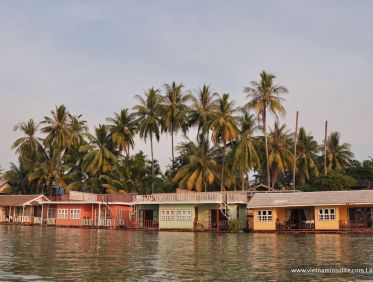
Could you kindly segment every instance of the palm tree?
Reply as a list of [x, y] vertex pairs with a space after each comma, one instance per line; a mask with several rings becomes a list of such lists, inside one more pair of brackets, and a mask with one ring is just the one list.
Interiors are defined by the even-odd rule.
[[86, 137], [88, 130], [87, 121], [82, 119], [82, 115], [78, 115], [76, 116], [69, 114], [69, 124], [71, 128], [73, 143], [74, 146], [78, 146], [82, 144], [85, 140], [83, 139]]
[[132, 186], [132, 182], [129, 178], [130, 173], [129, 170], [130, 169], [126, 163], [122, 160], [123, 161], [119, 162], [117, 166], [115, 166], [111, 173], [107, 175], [105, 175], [101, 178], [106, 182], [101, 186], [106, 189], [106, 192], [113, 193], [125, 193], [130, 192], [130, 186]]
[[32, 193], [31, 185], [28, 180], [27, 176], [28, 174], [28, 170], [25, 170], [21, 163], [20, 162], [19, 168], [16, 164], [12, 163], [11, 162], [10, 169], [5, 172], [2, 177], [4, 179], [9, 182], [12, 188], [12, 193], [28, 194]]
[[318, 176], [318, 169], [316, 163], [317, 155], [319, 146], [311, 134], [307, 134], [304, 128], [302, 126], [299, 131], [297, 146], [297, 170], [299, 178], [301, 185], [304, 185], [306, 181], [310, 179], [310, 174], [312, 173], [316, 176]]
[[59, 107], [56, 107], [55, 111], [51, 111], [51, 117], [45, 117], [41, 124], [46, 125], [40, 130], [47, 135], [44, 141], [47, 146], [56, 150], [61, 151], [72, 146], [74, 142], [74, 134], [70, 124], [70, 117], [69, 113], [64, 105], [60, 105]]
[[340, 170], [345, 168], [354, 156], [354, 155], [351, 151], [351, 144], [347, 143], [340, 144], [340, 133], [338, 132], [332, 132], [329, 136], [327, 143], [327, 167], [328, 171], [335, 170]]
[[238, 122], [238, 128], [239, 132], [238, 135], [237, 140], [234, 141], [233, 150], [233, 166], [233, 170], [238, 170], [240, 175], [241, 183], [241, 189], [244, 190], [245, 188], [245, 176], [249, 171], [259, 167], [260, 161], [257, 153], [254, 135], [254, 131], [257, 129], [256, 120], [254, 116], [243, 110], [243, 115], [239, 117]]
[[171, 137], [172, 147], [172, 169], [174, 169], [174, 134], [178, 132], [181, 128], [185, 133], [187, 129], [187, 121], [186, 116], [188, 108], [186, 104], [191, 98], [190, 94], [185, 95], [182, 93], [183, 83], [177, 84], [173, 82], [170, 84], [164, 84], [164, 86], [166, 93], [162, 100], [161, 104], [162, 118], [162, 130], [170, 133]]
[[[54, 184], [58, 184], [60, 187], [64, 188], [68, 187], [64, 179], [65, 173], [67, 170], [67, 166], [63, 164], [61, 159], [60, 154], [57, 150], [49, 150], [48, 148], [44, 148], [42, 152], [40, 152], [37, 158], [35, 163], [33, 164], [32, 171], [28, 174], [28, 178], [29, 182], [36, 182], [36, 185], [38, 192], [50, 194], [52, 193], [52, 188]], [[45, 192], [44, 187], [46, 190]]]
[[219, 143], [219, 142], [223, 144], [223, 153], [221, 175], [221, 191], [225, 190], [224, 189], [224, 176], [226, 151], [227, 143], [233, 141], [237, 137], [238, 133], [237, 123], [236, 118], [234, 115], [236, 111], [234, 107], [234, 102], [229, 100], [229, 94], [222, 94], [224, 95], [217, 100], [218, 105], [215, 112], [211, 123], [212, 135], [212, 140], [215, 144]]
[[83, 145], [78, 150], [85, 153], [83, 160], [83, 170], [89, 173], [94, 176], [99, 176], [111, 172], [113, 168], [113, 166], [117, 164], [117, 159], [111, 150], [112, 148], [112, 141], [109, 133], [105, 125], [99, 125], [95, 130], [95, 136], [91, 135], [88, 135], [89, 140], [89, 144]]
[[255, 81], [251, 81], [251, 87], [249, 86], [244, 88], [244, 92], [247, 92], [247, 97], [252, 99], [245, 105], [249, 108], [255, 109], [258, 118], [262, 117], [263, 127], [263, 131], [265, 142], [266, 165], [267, 177], [267, 185], [270, 186], [270, 178], [271, 180], [270, 172], [268, 150], [267, 123], [267, 109], [277, 118], [279, 113], [282, 117], [286, 115], [286, 111], [282, 104], [283, 99], [281, 96], [287, 93], [287, 89], [283, 86], [275, 85], [274, 83], [275, 75], [262, 71], [260, 75], [261, 79], [259, 82]]
[[197, 97], [192, 95], [191, 98], [192, 104], [189, 110], [189, 126], [197, 126], [197, 140], [202, 142], [208, 139], [209, 133], [209, 125], [212, 119], [214, 112], [216, 109], [216, 100], [213, 100], [217, 93], [211, 93], [209, 86], [204, 85], [202, 89], [200, 89]]
[[135, 118], [134, 114], [129, 114], [128, 109], [122, 109], [120, 114], [115, 113], [113, 118], [107, 118], [107, 121], [110, 123], [109, 128], [111, 135], [112, 140], [114, 144], [121, 152], [125, 152], [128, 157], [130, 148], [134, 148], [135, 143], [134, 141], [134, 137], [137, 127], [135, 122]]
[[293, 142], [292, 137], [290, 133], [287, 129], [285, 124], [280, 126], [278, 122], [275, 122], [274, 128], [270, 132], [268, 140], [269, 146], [269, 150], [268, 163], [272, 172], [272, 189], [274, 189], [276, 183], [278, 178], [279, 174], [285, 175], [285, 171], [290, 167], [293, 162], [293, 155], [291, 151], [291, 147]]
[[215, 153], [214, 149], [209, 147], [207, 139], [205, 142], [197, 144], [190, 142], [182, 145], [178, 148], [188, 153], [188, 158], [187, 162], [176, 174], [174, 179], [178, 183], [180, 188], [186, 188], [189, 190], [193, 190], [200, 192], [202, 191], [207, 192], [209, 186], [213, 184], [217, 177], [218, 173], [218, 164], [215, 158]]
[[149, 136], [150, 140], [151, 148], [152, 172], [152, 192], [154, 192], [154, 179], [155, 175], [154, 164], [153, 139], [154, 137], [158, 142], [160, 138], [160, 132], [159, 128], [160, 122], [160, 100], [159, 89], [150, 88], [145, 94], [145, 99], [138, 95], [134, 96], [140, 101], [138, 105], [134, 106], [135, 114], [137, 118], [138, 129], [141, 137], [146, 141]]
[[37, 130], [39, 125], [35, 123], [33, 119], [29, 119], [28, 123], [24, 122], [20, 123], [15, 126], [14, 129], [15, 131], [20, 130], [25, 134], [25, 137], [18, 138], [12, 145], [12, 149], [15, 149], [17, 154], [19, 154], [21, 159], [23, 159], [30, 155], [33, 156], [40, 150], [42, 146], [41, 144], [43, 140], [40, 138], [36, 136]]

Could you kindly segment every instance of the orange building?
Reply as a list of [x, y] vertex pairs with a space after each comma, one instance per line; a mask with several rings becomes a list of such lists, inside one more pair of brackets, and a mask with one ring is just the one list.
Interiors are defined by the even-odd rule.
[[108, 194], [104, 195], [76, 192], [72, 191], [67, 195], [54, 199], [51, 201], [43, 203], [43, 205], [46, 210], [46, 216], [42, 222], [48, 225], [67, 226], [80, 226], [124, 228], [132, 227], [131, 213], [132, 209], [133, 194]]
[[314, 192], [280, 193], [256, 193], [248, 204], [248, 208], [252, 210], [253, 214], [253, 231], [275, 231], [279, 232], [290, 231], [295, 231], [326, 232], [331, 231], [340, 232], [360, 231], [373, 232], [373, 190], [360, 190], [358, 191], [336, 191]]

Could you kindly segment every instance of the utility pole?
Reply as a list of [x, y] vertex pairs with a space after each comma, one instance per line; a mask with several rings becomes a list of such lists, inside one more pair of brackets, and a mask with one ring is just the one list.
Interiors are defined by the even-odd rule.
[[327, 175], [327, 133], [328, 121], [325, 121], [325, 129], [324, 146], [324, 174]]
[[296, 167], [297, 155], [296, 157], [297, 151], [298, 127], [299, 111], [297, 111], [296, 114], [296, 121], [295, 132], [294, 143], [294, 147], [293, 170], [293, 190], [297, 189], [296, 188]]

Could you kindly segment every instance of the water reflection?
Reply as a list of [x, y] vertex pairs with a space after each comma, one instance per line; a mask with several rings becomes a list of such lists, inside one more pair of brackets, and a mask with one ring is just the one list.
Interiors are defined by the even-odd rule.
[[174, 281], [178, 280], [201, 281], [250, 281], [255, 280], [302, 281], [316, 280], [333, 281], [337, 279], [348, 280], [371, 279], [373, 276], [332, 275], [304, 276], [291, 274], [289, 269], [299, 267], [373, 267], [372, 237], [335, 235], [235, 234], [228, 234], [173, 232], [137, 232], [66, 228], [14, 226], [2, 225], [0, 229], [0, 281], [17, 280], [70, 280], [74, 279], [87, 280]]

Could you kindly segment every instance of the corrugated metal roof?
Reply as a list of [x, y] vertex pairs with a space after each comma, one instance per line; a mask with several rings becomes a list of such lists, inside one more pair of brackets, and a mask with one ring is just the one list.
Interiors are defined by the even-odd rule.
[[0, 195], [0, 206], [22, 206], [29, 202], [36, 200], [42, 196], [44, 195], [36, 195]]
[[373, 204], [373, 190], [357, 190], [352, 191], [335, 191], [313, 192], [285, 193], [256, 193], [248, 204], [248, 208], [277, 207], [302, 206], [315, 206], [338, 205], [367, 204]]

